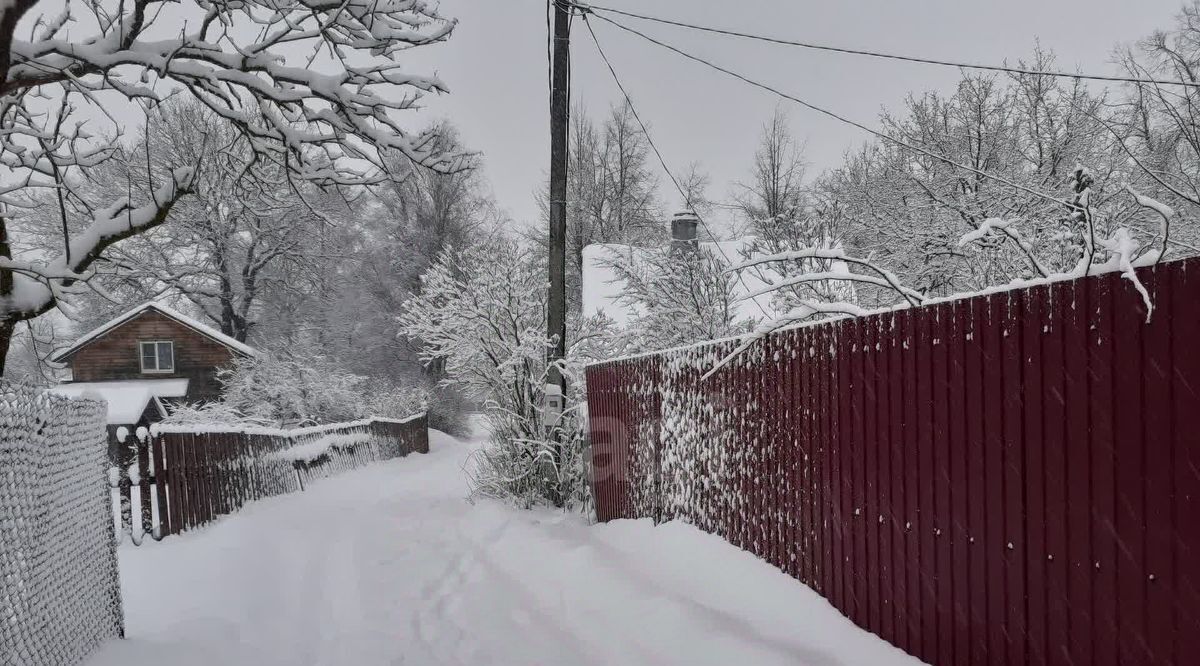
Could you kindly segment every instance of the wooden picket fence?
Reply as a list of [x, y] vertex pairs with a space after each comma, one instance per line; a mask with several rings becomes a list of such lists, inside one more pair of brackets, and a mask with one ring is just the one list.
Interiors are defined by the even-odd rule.
[[243, 429], [218, 430], [156, 427], [152, 433], [143, 428], [127, 436], [118, 448], [119, 458], [110, 473], [110, 483], [120, 498], [120, 529], [139, 545], [146, 534], [157, 540], [208, 523], [221, 516], [230, 514], [254, 500], [303, 490], [311, 481], [392, 458], [429, 451], [427, 417], [423, 414], [402, 420], [377, 419], [292, 430]]
[[737, 344], [722, 342], [598, 364], [587, 368], [587, 392], [598, 519], [641, 518], [684, 520], [766, 560], [819, 592], [853, 621], [920, 659], [939, 666], [1034, 664], [1159, 665], [1200, 663], [1200, 283], [1200, 259], [1188, 259], [1138, 271], [1155, 307], [1151, 317], [1132, 283], [1113, 273], [775, 332], [707, 380], [702, 375]]

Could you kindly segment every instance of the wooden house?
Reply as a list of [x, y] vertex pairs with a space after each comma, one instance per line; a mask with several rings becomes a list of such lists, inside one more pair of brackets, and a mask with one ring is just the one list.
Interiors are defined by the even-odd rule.
[[72, 345], [52, 355], [50, 360], [68, 365], [72, 378], [51, 390], [64, 395], [97, 397], [107, 401], [110, 431], [122, 426], [130, 428], [153, 423], [165, 417], [172, 403], [209, 401], [219, 397], [221, 388], [216, 376], [219, 369], [230, 364], [239, 356], [255, 356], [256, 350], [211, 327], [157, 303], [150, 302], [133, 309], [78, 338]]

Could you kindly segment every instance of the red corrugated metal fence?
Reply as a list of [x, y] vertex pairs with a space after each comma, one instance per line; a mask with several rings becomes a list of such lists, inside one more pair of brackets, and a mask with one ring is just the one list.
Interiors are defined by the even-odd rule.
[[1115, 274], [1030, 288], [784, 331], [771, 336], [705, 382], [699, 377], [732, 348], [726, 342], [594, 365], [586, 373], [597, 508], [600, 520], [642, 517], [685, 520], [769, 561], [819, 592], [858, 624], [931, 664], [1193, 664], [1200, 649], [1200, 260], [1184, 260], [1138, 272], [1156, 306], [1150, 321], [1133, 285]]

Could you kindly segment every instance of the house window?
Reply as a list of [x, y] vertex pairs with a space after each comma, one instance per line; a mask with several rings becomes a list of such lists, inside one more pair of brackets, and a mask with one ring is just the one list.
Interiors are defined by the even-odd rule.
[[139, 342], [140, 348], [141, 369], [143, 373], [170, 373], [174, 371], [174, 365], [173, 342], [166, 341]]

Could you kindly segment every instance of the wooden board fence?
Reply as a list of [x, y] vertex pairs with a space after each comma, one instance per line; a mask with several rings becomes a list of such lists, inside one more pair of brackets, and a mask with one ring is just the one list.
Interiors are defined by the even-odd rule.
[[146, 534], [158, 539], [202, 525], [234, 512], [251, 501], [302, 490], [312, 481], [377, 462], [429, 450], [427, 418], [424, 414], [401, 421], [378, 419], [287, 431], [271, 430], [182, 431], [159, 430], [128, 435], [122, 446], [121, 461], [112, 476], [121, 496], [123, 529], [138, 544]]

